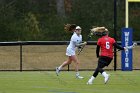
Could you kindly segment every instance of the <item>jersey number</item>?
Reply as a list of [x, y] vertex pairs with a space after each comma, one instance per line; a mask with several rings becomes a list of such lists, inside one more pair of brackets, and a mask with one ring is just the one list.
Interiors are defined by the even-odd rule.
[[109, 42], [106, 42], [106, 49], [110, 49], [110, 45]]

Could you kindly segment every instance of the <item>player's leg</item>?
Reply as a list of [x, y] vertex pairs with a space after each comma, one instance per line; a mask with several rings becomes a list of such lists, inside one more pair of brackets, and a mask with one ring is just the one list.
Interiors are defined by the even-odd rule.
[[83, 79], [85, 77], [80, 76], [79, 71], [79, 66], [80, 62], [77, 57], [78, 56], [74, 55], [70, 57], [72, 58], [71, 59], [75, 62], [75, 68], [76, 74], [76, 78]]
[[71, 64], [72, 61], [70, 57], [69, 57], [67, 61], [63, 62], [59, 67], [56, 67], [56, 71], [57, 77], [59, 73], [62, 68], [70, 64]]
[[109, 79], [110, 75], [108, 74], [101, 68], [99, 72], [101, 73], [104, 78], [104, 83], [106, 84]]
[[70, 64], [71, 64], [72, 61], [69, 57], [68, 60], [62, 63], [58, 68], [60, 70], [64, 67]]
[[106, 84], [108, 82], [110, 75], [106, 73], [103, 69], [104, 67], [109, 65], [111, 63], [112, 59], [113, 58], [106, 57], [102, 57], [100, 61], [102, 64], [100, 66], [99, 72], [101, 73], [104, 78], [104, 83]]
[[98, 65], [90, 79], [88, 80], [87, 84], [93, 84], [94, 79], [98, 76], [98, 74], [100, 71], [100, 64], [102, 64], [98, 62]]
[[93, 84], [94, 79], [95, 79], [99, 72], [98, 70], [98, 66], [95, 71], [88, 81], [87, 84]]
[[92, 77], [88, 80], [87, 84], [92, 84], [94, 80], [98, 75], [99, 72], [102, 73], [104, 72], [103, 68], [105, 67], [105, 63], [104, 65], [103, 60], [101, 56], [98, 60], [98, 64], [97, 69], [96, 67], [94, 74], [93, 72], [93, 76], [90, 76]]
[[110, 75], [111, 74], [108, 74], [104, 71], [102, 74], [104, 78], [104, 83], [106, 84], [108, 82]]
[[57, 77], [59, 73], [62, 68], [69, 64], [71, 64], [72, 61], [71, 56], [74, 55], [75, 55], [75, 51], [72, 50], [67, 48], [66, 51], [66, 55], [68, 56], [68, 60], [64, 62], [58, 67], [56, 67], [56, 71]]

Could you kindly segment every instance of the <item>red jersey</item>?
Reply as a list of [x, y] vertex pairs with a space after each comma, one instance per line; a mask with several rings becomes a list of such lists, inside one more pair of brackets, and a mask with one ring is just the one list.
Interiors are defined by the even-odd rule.
[[113, 58], [113, 45], [115, 42], [114, 38], [112, 38], [106, 35], [107, 36], [102, 36], [102, 37], [98, 39], [97, 46], [98, 44], [101, 48], [100, 56], [106, 56], [112, 58]]

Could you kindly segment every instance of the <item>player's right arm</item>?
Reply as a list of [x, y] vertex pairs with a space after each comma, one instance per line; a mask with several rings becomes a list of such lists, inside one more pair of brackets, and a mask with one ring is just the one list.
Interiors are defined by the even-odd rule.
[[96, 50], [96, 57], [98, 58], [99, 57], [100, 47], [101, 46], [97, 45]]
[[87, 43], [88, 42], [84, 42], [82, 43], [76, 44], [76, 47], [80, 47], [86, 45]]
[[97, 42], [96, 53], [96, 55], [97, 59], [100, 55], [99, 56], [100, 51], [100, 47], [102, 39], [101, 41], [100, 37]]

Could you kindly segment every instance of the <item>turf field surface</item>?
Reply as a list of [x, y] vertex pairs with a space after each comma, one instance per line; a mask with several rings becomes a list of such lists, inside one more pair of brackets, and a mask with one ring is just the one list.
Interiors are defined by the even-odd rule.
[[80, 72], [81, 76], [84, 76], [84, 79], [79, 79], [75, 78], [75, 72], [73, 71], [67, 72], [69, 71], [62, 71], [59, 76], [56, 76], [55, 71], [36, 71], [32, 72], [0, 72], [0, 93], [139, 93], [140, 91], [140, 71], [107, 71], [111, 76], [109, 82], [106, 84], [104, 84], [104, 78], [99, 74], [92, 85], [87, 85], [86, 83], [90, 77], [92, 75], [93, 71], [82, 71]]

